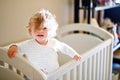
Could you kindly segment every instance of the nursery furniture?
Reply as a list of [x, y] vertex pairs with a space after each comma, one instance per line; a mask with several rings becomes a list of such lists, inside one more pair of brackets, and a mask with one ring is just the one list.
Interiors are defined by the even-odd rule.
[[[8, 47], [0, 47], [0, 80], [4, 80], [6, 77], [10, 78], [5, 80], [12, 80], [13, 77], [16, 80], [22, 80], [26, 79], [35, 80], [112, 80], [112, 64], [113, 52], [112, 54], [113, 47], [112, 45], [113, 37], [111, 34], [104, 30], [98, 27], [95, 27], [89, 24], [83, 24], [77, 23], [79, 24], [70, 24], [63, 26], [62, 27], [58, 29], [58, 34], [57, 38], [62, 41], [68, 44], [74, 48], [82, 57], [83, 58], [79, 61], [76, 61], [72, 59], [65, 55], [61, 54], [58, 53], [59, 56], [60, 66], [57, 70], [45, 76], [46, 75], [43, 75], [41, 71], [36, 69], [28, 60], [23, 57], [19, 55], [18, 55], [12, 59], [9, 59], [7, 55], [7, 53]], [[2, 77], [1, 75], [2, 73]]]

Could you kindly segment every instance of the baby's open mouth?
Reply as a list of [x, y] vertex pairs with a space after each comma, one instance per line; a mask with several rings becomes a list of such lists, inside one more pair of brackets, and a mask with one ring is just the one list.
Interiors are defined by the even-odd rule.
[[43, 37], [45, 35], [36, 35], [39, 37]]

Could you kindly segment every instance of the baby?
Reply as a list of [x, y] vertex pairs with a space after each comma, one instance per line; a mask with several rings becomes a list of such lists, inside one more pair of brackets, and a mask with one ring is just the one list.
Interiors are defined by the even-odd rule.
[[9, 47], [8, 54], [9, 58], [13, 58], [18, 53], [23, 54], [21, 55], [25, 54], [30, 62], [44, 73], [47, 74], [55, 70], [59, 67], [58, 59], [58, 55], [57, 52], [60, 52], [65, 54], [71, 57], [77, 61], [81, 59], [81, 56], [74, 50], [69, 46], [66, 44], [62, 42], [61, 42], [54, 38], [56, 35], [56, 31], [58, 27], [58, 24], [55, 19], [55, 16], [53, 15], [47, 10], [42, 9], [41, 11], [40, 9], [40, 11], [36, 13], [30, 18], [29, 23], [27, 27], [30, 35], [31, 35], [33, 39], [27, 40], [23, 42], [19, 43], [21, 44], [16, 44]]

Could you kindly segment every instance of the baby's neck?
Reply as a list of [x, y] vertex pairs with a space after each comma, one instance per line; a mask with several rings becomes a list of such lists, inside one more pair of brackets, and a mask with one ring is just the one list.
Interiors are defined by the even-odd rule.
[[48, 41], [49, 40], [44, 40], [38, 41], [36, 40], [39, 44], [44, 46], [47, 45]]

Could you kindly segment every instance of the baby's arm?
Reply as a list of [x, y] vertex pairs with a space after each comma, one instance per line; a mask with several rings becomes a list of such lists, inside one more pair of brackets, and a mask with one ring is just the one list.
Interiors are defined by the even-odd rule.
[[57, 42], [58, 45], [55, 47], [58, 47], [60, 51], [60, 52], [64, 53], [68, 55], [77, 61], [78, 61], [82, 58], [81, 57], [73, 48], [66, 44], [62, 42], [58, 41]]
[[14, 56], [18, 53], [18, 49], [16, 45], [11, 45], [13, 46], [10, 46], [7, 53], [9, 58], [11, 58], [16, 57]]

